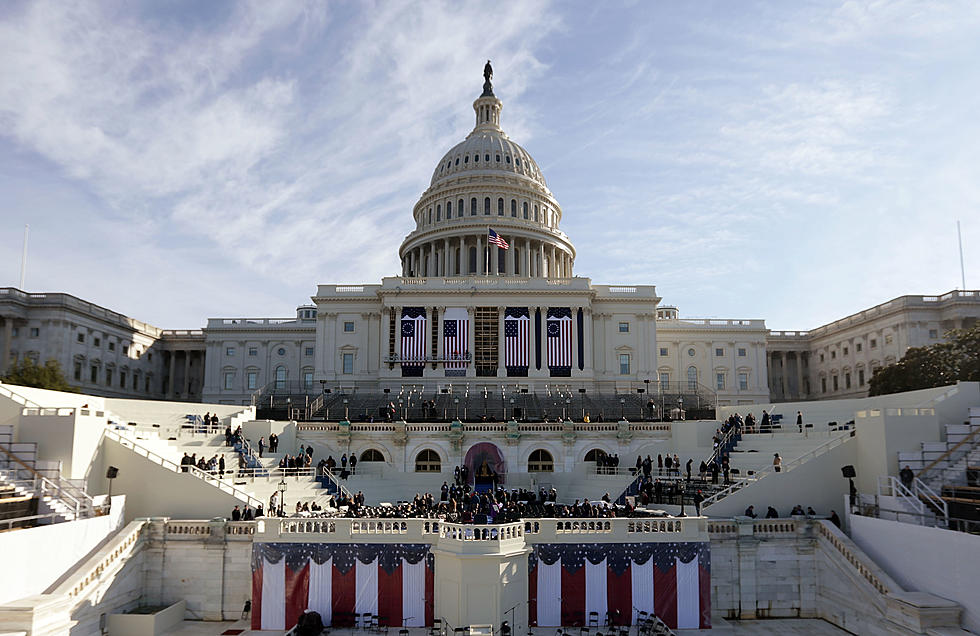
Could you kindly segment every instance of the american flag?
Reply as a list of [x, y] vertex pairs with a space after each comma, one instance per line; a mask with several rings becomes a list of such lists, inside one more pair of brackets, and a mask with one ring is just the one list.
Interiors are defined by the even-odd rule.
[[530, 321], [529, 312], [526, 307], [508, 307], [505, 311], [504, 327], [505, 363], [509, 375], [517, 375], [526, 376], [528, 365], [528, 337]]
[[572, 364], [572, 321], [570, 308], [548, 308], [547, 331], [548, 365], [554, 375], [556, 371], [569, 375]]
[[495, 245], [503, 249], [509, 249], [508, 243], [492, 229], [488, 228], [488, 245]]
[[426, 316], [424, 307], [404, 307], [402, 311], [401, 330], [401, 358], [404, 364], [407, 360], [414, 366], [420, 366], [424, 364], [425, 356], [425, 338]]
[[466, 356], [468, 352], [469, 334], [469, 321], [466, 309], [458, 308], [448, 308], [443, 317], [443, 357], [451, 361], [445, 362], [446, 376], [464, 376], [467, 365]]

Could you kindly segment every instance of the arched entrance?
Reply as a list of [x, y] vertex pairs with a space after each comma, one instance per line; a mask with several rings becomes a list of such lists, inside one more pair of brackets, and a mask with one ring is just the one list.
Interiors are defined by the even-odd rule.
[[498, 446], [488, 442], [481, 442], [471, 447], [467, 452], [463, 463], [468, 468], [468, 477], [472, 482], [476, 491], [493, 490], [497, 485], [505, 482], [506, 470], [506, 464]]

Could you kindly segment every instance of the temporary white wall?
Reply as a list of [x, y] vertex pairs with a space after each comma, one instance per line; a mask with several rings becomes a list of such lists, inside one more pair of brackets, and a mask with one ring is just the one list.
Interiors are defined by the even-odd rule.
[[88, 492], [93, 493], [105, 492], [107, 485], [105, 474], [107, 466], [116, 466], [119, 470], [118, 476], [112, 483], [113, 492], [128, 495], [126, 521], [141, 517], [167, 516], [177, 519], [210, 519], [216, 517], [230, 517], [234, 506], [243, 506], [242, 501], [193, 475], [175, 472], [152, 461], [111, 439], [105, 438], [93, 463], [88, 482]]
[[8, 574], [0, 578], [0, 604], [44, 592], [77, 563], [113, 533], [121, 527], [125, 511], [125, 496], [113, 496], [110, 515], [71, 522], [67, 522], [0, 533], [0, 552], [3, 556], [3, 570]]
[[785, 472], [769, 474], [753, 484], [740, 490], [705, 509], [705, 514], [711, 517], [729, 517], [741, 515], [750, 504], [760, 518], [764, 516], [769, 505], [773, 505], [782, 516], [787, 516], [794, 505], [812, 506], [818, 514], [827, 515], [834, 509], [842, 516], [841, 497], [848, 492], [848, 481], [842, 478], [840, 468], [845, 465], [855, 464], [857, 453], [855, 438], [850, 438], [842, 444], [803, 464]]
[[963, 608], [962, 627], [980, 634], [980, 588], [976, 584], [977, 573], [980, 569], [980, 537], [970, 534], [856, 515], [849, 515], [850, 533], [853, 540], [880, 566], [906, 589], [926, 592], [958, 602]]

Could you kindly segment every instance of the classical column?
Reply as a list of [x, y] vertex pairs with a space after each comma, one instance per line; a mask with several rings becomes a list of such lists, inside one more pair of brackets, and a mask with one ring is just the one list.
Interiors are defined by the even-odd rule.
[[800, 399], [804, 398], [804, 386], [803, 382], [802, 359], [802, 352], [797, 351], [796, 356], [797, 384], [797, 398]]
[[[0, 361], [0, 372], [5, 373], [8, 368], [10, 360], [10, 353], [12, 336], [13, 318], [11, 317], [4, 317], [4, 332], [2, 358]], [[66, 374], [70, 372], [69, 369], [64, 369]]]
[[498, 306], [498, 343], [497, 347], [498, 357], [498, 364], [497, 377], [506, 377], [504, 336], [504, 318], [505, 306]]
[[592, 311], [590, 307], [583, 308], [584, 320], [583, 319], [584, 338], [584, 364], [586, 372], [593, 372], [593, 357], [592, 352], [593, 346]]
[[[174, 397], [176, 380], [175, 373], [175, 363], [176, 351], [171, 351], [168, 366], [168, 375], [169, 379], [168, 384], [168, 397]], [[219, 366], [219, 385], [223, 391], [224, 389], [224, 379], [220, 377], [220, 364]]]
[[482, 235], [477, 235], [476, 242], [477, 253], [476, 254], [476, 273], [479, 275], [485, 273], [486, 259], [484, 252]]
[[[190, 351], [185, 351], [184, 374], [181, 389], [181, 395], [186, 398], [189, 392], [190, 378], [189, 380], [190, 372]], [[240, 359], [244, 360], [246, 352], [243, 347]], [[243, 382], [244, 386], [244, 378], [240, 378]]]
[[517, 242], [516, 237], [511, 237], [510, 248], [507, 252], [506, 274], [515, 275], [517, 270], [516, 265], [516, 256]]
[[426, 246], [427, 253], [426, 260], [427, 264], [426, 271], [426, 276], [429, 277], [434, 276], [435, 266], [434, 243], [427, 243]]

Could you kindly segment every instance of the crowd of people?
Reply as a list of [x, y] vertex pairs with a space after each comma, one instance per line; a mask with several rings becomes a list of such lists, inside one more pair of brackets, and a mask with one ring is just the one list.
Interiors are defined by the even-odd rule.
[[[314, 502], [297, 503], [294, 515], [305, 517], [376, 518], [385, 519], [425, 518], [465, 524], [470, 523], [482, 524], [515, 522], [523, 518], [602, 518], [646, 516], [645, 512], [636, 510], [631, 504], [619, 505], [613, 503], [608, 493], [598, 501], [576, 500], [571, 504], [559, 504], [557, 489], [541, 490], [516, 489], [508, 490], [501, 487], [481, 492], [473, 490], [470, 485], [444, 482], [438, 497], [430, 493], [418, 494], [410, 501], [366, 507], [363, 492], [351, 495], [344, 491], [326, 498], [322, 506]], [[283, 514], [275, 492], [268, 508], [276, 514]]]

